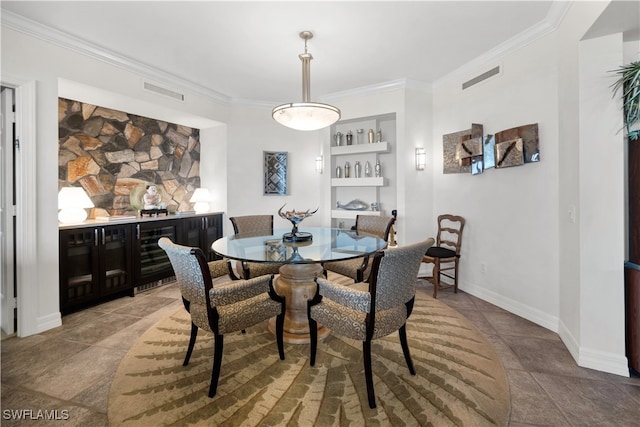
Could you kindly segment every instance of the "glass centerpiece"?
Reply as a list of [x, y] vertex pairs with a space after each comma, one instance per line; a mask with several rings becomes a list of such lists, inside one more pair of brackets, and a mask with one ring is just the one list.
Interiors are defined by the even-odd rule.
[[279, 216], [291, 222], [293, 226], [292, 231], [283, 235], [283, 242], [303, 242], [312, 240], [312, 234], [307, 232], [302, 232], [298, 231], [298, 225], [306, 218], [317, 212], [318, 208], [311, 213], [310, 210], [302, 211], [291, 210], [291, 211], [282, 212], [282, 210], [286, 204], [285, 204], [278, 211]]

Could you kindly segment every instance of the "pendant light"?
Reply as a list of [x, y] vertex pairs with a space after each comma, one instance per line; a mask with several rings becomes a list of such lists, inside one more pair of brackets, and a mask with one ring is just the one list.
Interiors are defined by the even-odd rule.
[[329, 126], [339, 120], [341, 116], [340, 110], [336, 107], [327, 104], [310, 102], [310, 62], [313, 58], [311, 54], [307, 52], [307, 41], [314, 36], [310, 31], [303, 31], [299, 35], [305, 42], [305, 46], [304, 53], [298, 55], [302, 62], [302, 89], [303, 101], [298, 103], [288, 103], [280, 105], [274, 108], [272, 112], [272, 117], [279, 123], [285, 126], [293, 129], [306, 131], [317, 130]]

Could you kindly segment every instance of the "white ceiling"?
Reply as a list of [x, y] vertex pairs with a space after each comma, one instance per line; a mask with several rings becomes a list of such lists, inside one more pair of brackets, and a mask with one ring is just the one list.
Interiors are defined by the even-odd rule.
[[126, 63], [137, 62], [211, 91], [219, 93], [233, 101], [248, 101], [274, 103], [301, 101], [301, 63], [297, 55], [304, 50], [304, 42], [298, 35], [301, 30], [311, 30], [315, 37], [309, 41], [308, 48], [314, 59], [311, 63], [311, 100], [344, 91], [404, 79], [430, 84], [494, 48], [514, 40], [518, 34], [545, 24], [554, 10], [552, 1], [343, 1], [233, 2], [211, 1], [73, 1], [67, 2], [1, 1], [2, 12], [9, 11], [74, 37], [76, 41], [123, 58]]

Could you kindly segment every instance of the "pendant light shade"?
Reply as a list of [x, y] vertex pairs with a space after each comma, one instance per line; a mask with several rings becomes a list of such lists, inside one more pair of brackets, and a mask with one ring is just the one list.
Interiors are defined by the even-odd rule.
[[310, 102], [310, 62], [313, 58], [311, 54], [307, 52], [307, 41], [313, 37], [312, 33], [308, 31], [304, 31], [300, 33], [300, 37], [305, 40], [305, 53], [298, 55], [302, 62], [303, 101], [298, 103], [288, 103], [275, 107], [272, 112], [272, 117], [279, 123], [285, 126], [293, 129], [306, 131], [317, 130], [329, 126], [339, 120], [341, 116], [340, 110], [338, 108], [328, 104]]

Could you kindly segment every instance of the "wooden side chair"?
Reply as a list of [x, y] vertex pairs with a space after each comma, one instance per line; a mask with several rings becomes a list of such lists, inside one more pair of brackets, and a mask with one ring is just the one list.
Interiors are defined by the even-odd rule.
[[[422, 262], [434, 264], [431, 276], [421, 276], [434, 284], [433, 298], [437, 298], [438, 291], [452, 287], [457, 294], [458, 286], [458, 275], [461, 245], [462, 245], [462, 234], [466, 220], [460, 216], [446, 214], [438, 216], [438, 229], [436, 241], [436, 245], [428, 249], [423, 258]], [[446, 277], [446, 281], [442, 279]]]
[[[371, 265], [369, 262], [369, 257], [361, 257], [350, 260], [327, 262], [323, 263], [326, 278], [326, 271], [330, 271], [352, 278], [356, 284], [365, 281], [369, 276], [371, 269]], [[396, 219], [396, 216], [357, 215], [354, 229], [358, 232], [362, 232], [372, 234], [388, 241], [390, 231]]]
[[224, 335], [232, 332], [241, 331], [272, 317], [276, 316], [276, 339], [280, 359], [284, 360], [283, 332], [285, 308], [285, 298], [277, 294], [273, 287], [273, 276], [267, 275], [248, 280], [239, 280], [213, 285], [211, 271], [223, 271], [224, 261], [214, 261], [215, 265], [208, 264], [203, 251], [199, 248], [193, 248], [175, 244], [170, 239], [163, 237], [157, 243], [166, 252], [172, 264], [181, 293], [184, 306], [191, 318], [191, 335], [183, 366], [187, 365], [193, 350], [199, 328], [212, 332], [214, 336], [214, 359], [208, 397], [215, 397], [222, 362]]
[[399, 248], [390, 248], [376, 252], [373, 257], [371, 274], [367, 283], [359, 283], [348, 287], [331, 282], [323, 278], [316, 278], [317, 288], [316, 296], [308, 302], [308, 315], [310, 331], [310, 365], [314, 366], [316, 357], [317, 341], [317, 323], [322, 324], [333, 332], [363, 342], [363, 354], [366, 385], [369, 407], [376, 408], [371, 359], [371, 341], [398, 331], [401, 345], [406, 363], [411, 374], [415, 375], [406, 335], [406, 322], [413, 309], [418, 271], [425, 251], [434, 243], [434, 238], [425, 241]]
[[[234, 234], [251, 235], [273, 235], [273, 215], [248, 215], [246, 216], [237, 216], [229, 218], [234, 228]], [[241, 272], [242, 278], [247, 279], [263, 275], [274, 274], [279, 274], [279, 269], [282, 264], [253, 263], [247, 262], [239, 262], [238, 265]]]

